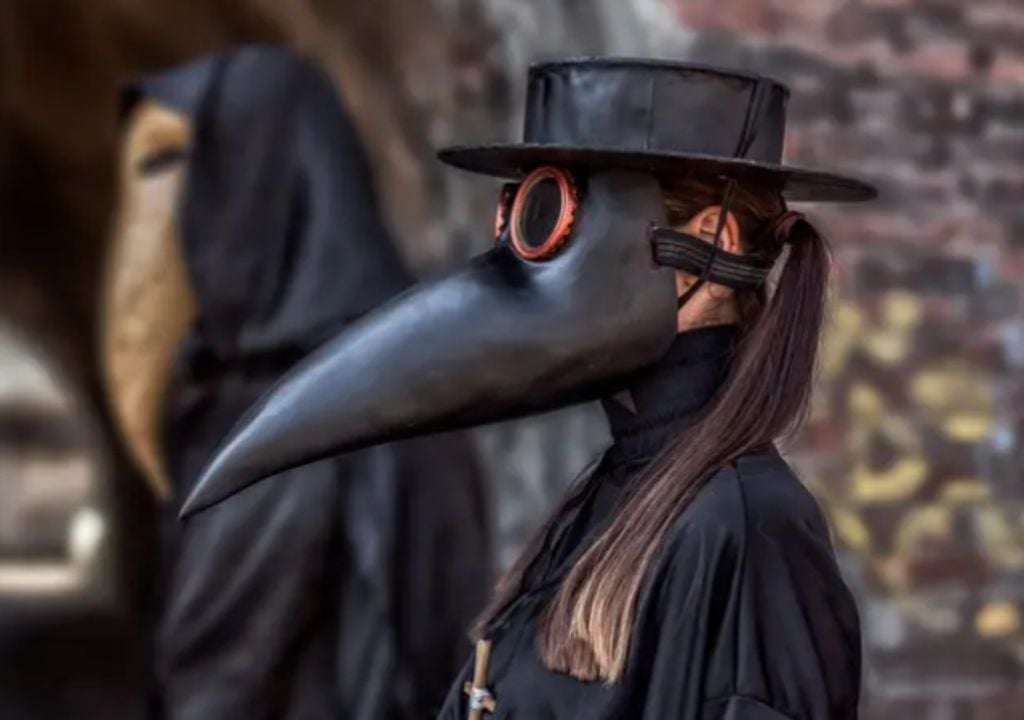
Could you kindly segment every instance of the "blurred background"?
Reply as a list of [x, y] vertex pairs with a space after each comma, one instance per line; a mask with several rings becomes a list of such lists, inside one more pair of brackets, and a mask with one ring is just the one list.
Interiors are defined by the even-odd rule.
[[[793, 163], [842, 168], [879, 184], [881, 201], [861, 207], [813, 210], [832, 236], [840, 268], [834, 308], [813, 416], [792, 456], [830, 515], [847, 579], [858, 596], [864, 627], [866, 665], [864, 717], [939, 720], [1024, 718], [1024, 294], [1024, 3], [1020, 0], [406, 0], [294, 0], [146, 0], [0, 0], [0, 718], [142, 718], [146, 679], [145, 615], [155, 562], [155, 499], [127, 462], [101, 391], [96, 333], [104, 252], [110, 237], [117, 182], [118, 89], [131, 79], [234, 44], [271, 41], [293, 47], [328, 70], [368, 146], [387, 219], [409, 264], [420, 274], [448, 266], [488, 247], [497, 185], [441, 166], [432, 155], [447, 142], [519, 136], [526, 67], [534, 60], [581, 54], [654, 55], [750, 68], [778, 77], [793, 87], [787, 153]], [[497, 563], [503, 566], [577, 471], [605, 444], [604, 420], [596, 408], [586, 407], [478, 431], [474, 436], [486, 471]]]

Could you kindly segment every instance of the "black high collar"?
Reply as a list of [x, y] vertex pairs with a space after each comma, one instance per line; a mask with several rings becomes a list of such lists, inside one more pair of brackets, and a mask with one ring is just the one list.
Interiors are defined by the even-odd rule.
[[604, 460], [615, 465], [647, 462], [665, 446], [668, 441], [698, 415], [714, 397], [725, 378], [739, 332], [736, 325], [717, 325], [686, 331], [677, 335], [667, 353], [653, 365], [638, 372], [628, 379], [622, 391], [602, 401], [614, 442]]

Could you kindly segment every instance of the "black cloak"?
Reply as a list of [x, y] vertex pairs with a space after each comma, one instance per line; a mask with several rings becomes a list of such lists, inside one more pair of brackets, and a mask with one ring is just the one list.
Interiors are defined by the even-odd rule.
[[[857, 610], [837, 568], [826, 523], [816, 503], [772, 446], [745, 456], [715, 474], [678, 518], [647, 580], [635, 621], [625, 676], [617, 683], [585, 682], [543, 668], [536, 649], [536, 619], [578, 556], [603, 528], [642, 467], [686, 424], [695, 421], [722, 383], [735, 339], [736, 328], [719, 325], [679, 334], [666, 356], [628, 382], [626, 393], [604, 402], [614, 440], [593, 474], [586, 478], [546, 534], [543, 549], [525, 573], [517, 597], [492, 621], [488, 634], [493, 643], [486, 683], [497, 704], [486, 720], [569, 720], [853, 720], [857, 717], [861, 653]], [[462, 720], [468, 716], [464, 683], [472, 678], [472, 661], [459, 674], [439, 720]]]
[[[156, 658], [159, 715], [174, 719], [420, 718], [424, 707], [437, 706], [459, 664], [467, 625], [483, 599], [488, 571], [480, 477], [468, 442], [456, 435], [376, 448], [291, 470], [179, 528], [175, 508], [168, 508], [166, 574]], [[190, 114], [194, 134], [180, 216], [183, 252], [198, 305], [198, 322], [182, 346], [167, 402], [165, 425], [168, 470], [179, 502], [234, 422], [282, 373], [326, 338], [411, 283], [382, 220], [364, 150], [327, 77], [304, 61], [280, 49], [244, 47], [147, 80], [135, 90]]]

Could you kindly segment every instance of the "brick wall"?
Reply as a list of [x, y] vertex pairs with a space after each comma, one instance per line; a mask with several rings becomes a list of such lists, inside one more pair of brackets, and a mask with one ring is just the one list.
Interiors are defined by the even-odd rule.
[[1024, 259], [1024, 3], [875, 0], [782, 0], [767, 2], [685, 0], [667, 3], [690, 35], [685, 53], [702, 59], [752, 66], [787, 80], [795, 88], [788, 148], [793, 162], [850, 168], [880, 184], [883, 199], [867, 208], [822, 210], [821, 217], [834, 236], [841, 278], [815, 415], [795, 454], [827, 507], [861, 600], [868, 664], [868, 718], [1012, 718], [1024, 716], [1024, 502], [1024, 452], [1017, 436], [1024, 427], [1024, 318], [1022, 302]]
[[[385, 202], [408, 257], [420, 269], [451, 263], [486, 247], [496, 187], [487, 181], [442, 169], [432, 158], [439, 144], [517, 135], [525, 68], [533, 58], [589, 53], [654, 54], [753, 68], [779, 77], [792, 85], [790, 161], [850, 169], [879, 183], [884, 197], [868, 207], [814, 210], [833, 237], [841, 276], [814, 416], [794, 455], [831, 516], [845, 569], [863, 610], [868, 675], [865, 717], [917, 720], [1018, 718], [1024, 715], [1024, 545], [1022, 375], [1024, 360], [1024, 208], [1024, 1], [1000, 0], [379, 0], [368, 5], [327, 0], [288, 4], [215, 2], [188, 13], [169, 2], [131, 11], [122, 3], [99, 3], [88, 14], [67, 2], [58, 27], [22, 4], [0, 0], [0, 51], [2, 160], [5, 294], [16, 283], [53, 310], [28, 323], [43, 333], [70, 327], [69, 364], [92, 357], [90, 311], [110, 195], [115, 79], [233, 41], [281, 38], [319, 58], [339, 82], [372, 149]], [[500, 544], [506, 559], [562, 487], [603, 442], [602, 420], [592, 407], [484, 430], [479, 437], [489, 459]]]

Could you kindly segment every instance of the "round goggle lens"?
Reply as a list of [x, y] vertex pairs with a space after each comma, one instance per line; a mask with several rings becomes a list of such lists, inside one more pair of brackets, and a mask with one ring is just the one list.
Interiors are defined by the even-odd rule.
[[530, 174], [520, 187], [513, 205], [510, 225], [512, 246], [524, 259], [535, 260], [547, 259], [555, 254], [570, 234], [576, 210], [577, 198], [575, 186], [569, 173], [557, 167], [542, 167]]
[[528, 248], [535, 249], [542, 247], [550, 240], [562, 213], [563, 196], [558, 182], [551, 176], [539, 180], [526, 190], [522, 202], [522, 209], [518, 218], [517, 231], [522, 243]]

